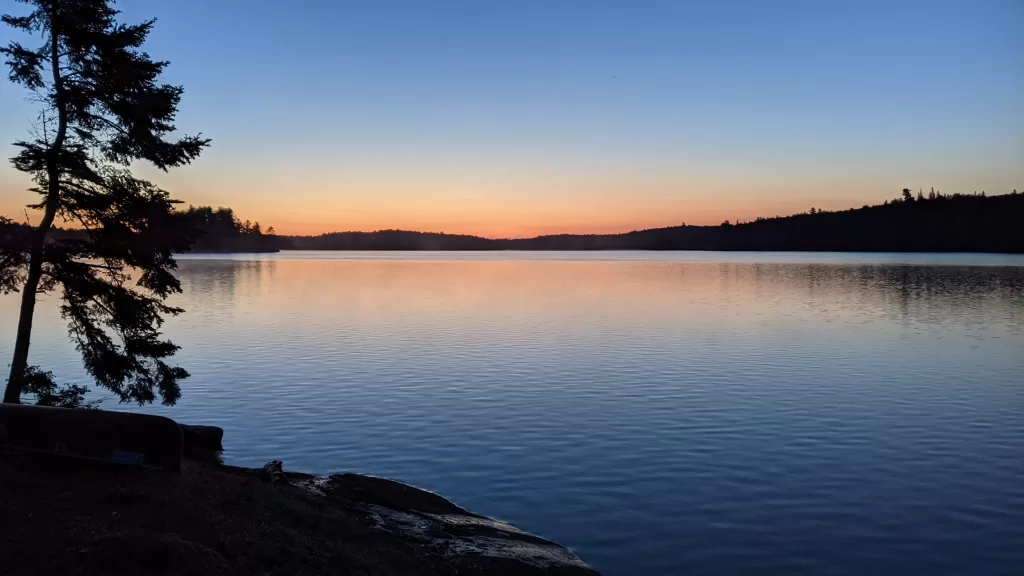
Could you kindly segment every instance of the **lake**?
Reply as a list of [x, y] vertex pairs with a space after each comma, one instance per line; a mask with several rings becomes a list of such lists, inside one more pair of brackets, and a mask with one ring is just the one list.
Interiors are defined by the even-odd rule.
[[[494, 516], [570, 547], [603, 574], [1024, 574], [1024, 257], [992, 255], [737, 253], [395, 253], [287, 252], [267, 255], [191, 256], [180, 261], [184, 293], [173, 300], [189, 311], [165, 326], [181, 350], [177, 361], [193, 373], [177, 406], [144, 408], [186, 422], [224, 427], [227, 463], [252, 466], [280, 458], [288, 470], [324, 473], [351, 471], [389, 477], [433, 490], [476, 512]], [[40, 306], [30, 359], [66, 381], [87, 382], [50, 296]], [[0, 352], [6, 365], [13, 347], [17, 302], [10, 296], [0, 299]]]

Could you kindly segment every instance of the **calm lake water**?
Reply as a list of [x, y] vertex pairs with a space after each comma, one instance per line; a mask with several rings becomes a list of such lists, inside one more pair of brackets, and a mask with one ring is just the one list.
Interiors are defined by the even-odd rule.
[[[566, 544], [604, 574], [1024, 574], [1024, 257], [984, 255], [659, 253], [292, 253], [189, 258], [180, 262], [185, 293], [175, 301], [189, 312], [167, 324], [167, 331], [182, 348], [178, 361], [192, 372], [178, 406], [146, 408], [188, 422], [225, 427], [228, 463], [254, 466], [282, 458], [287, 469], [317, 473], [355, 471], [394, 478], [439, 492], [458, 503]], [[31, 359], [69, 382], [86, 380], [50, 298], [40, 308]], [[14, 297], [0, 297], [0, 353], [9, 358], [16, 320]]]

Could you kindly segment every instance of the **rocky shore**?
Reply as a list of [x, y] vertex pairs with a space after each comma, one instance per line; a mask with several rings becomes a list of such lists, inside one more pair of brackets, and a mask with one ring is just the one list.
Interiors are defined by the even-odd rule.
[[3, 574], [226, 574], [453, 575], [596, 575], [570, 550], [504, 523], [469, 512], [438, 495], [387, 479], [351, 474], [320, 477], [284, 472], [274, 465], [268, 469], [247, 469], [191, 460], [184, 461], [180, 473], [0, 450], [0, 530], [4, 535]]

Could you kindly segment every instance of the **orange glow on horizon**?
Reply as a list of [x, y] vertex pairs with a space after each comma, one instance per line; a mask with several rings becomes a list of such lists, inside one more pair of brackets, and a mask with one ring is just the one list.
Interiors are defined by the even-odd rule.
[[553, 234], [616, 234], [645, 229], [689, 225], [717, 225], [727, 218], [731, 221], [750, 221], [762, 216], [768, 217], [803, 212], [812, 207], [839, 210], [861, 205], [849, 199], [809, 203], [803, 200], [764, 202], [737, 205], [731, 202], [639, 202], [635, 205], [596, 206], [592, 205], [568, 206], [550, 203], [532, 208], [510, 205], [464, 207], [447, 210], [440, 206], [411, 209], [407, 207], [343, 210], [315, 213], [298, 208], [291, 211], [269, 211], [253, 205], [252, 209], [234, 208], [240, 217], [260, 222], [264, 229], [271, 224], [279, 235], [316, 235], [334, 232], [369, 232], [388, 229], [470, 235], [488, 238], [523, 238]]
[[[391, 229], [473, 235], [489, 238], [522, 238], [552, 234], [614, 234], [643, 229], [687, 225], [718, 225], [725, 219], [747, 221], [763, 216], [785, 215], [806, 211], [812, 206], [829, 209], [842, 209], [862, 205], [854, 197], [836, 198], [813, 202], [805, 199], [776, 200], [754, 199], [731, 194], [722, 199], [706, 198], [630, 198], [626, 195], [594, 198], [554, 197], [522, 200], [505, 198], [419, 198], [408, 196], [392, 201], [379, 197], [319, 198], [282, 198], [278, 196], [234, 197], [230, 194], [203, 194], [187, 193], [179, 195], [186, 205], [230, 206], [240, 219], [259, 222], [265, 231], [271, 225], [279, 235], [317, 235], [326, 233], [355, 231], [368, 232]], [[0, 197], [0, 215], [24, 221], [25, 205], [35, 200], [29, 192], [4, 193]], [[38, 211], [28, 210], [30, 221], [38, 221]], [[878, 203], [882, 199], [876, 198], [867, 203]]]
[[[683, 177], [633, 175], [602, 179], [526, 173], [499, 178], [439, 176], [435, 179], [381, 174], [350, 180], [302, 179], [289, 180], [272, 172], [265, 181], [226, 178], [223, 173], [185, 170], [169, 174], [139, 175], [152, 178], [186, 205], [230, 207], [240, 219], [260, 223], [264, 230], [272, 226], [279, 235], [316, 235], [334, 232], [400, 230], [472, 235], [488, 238], [523, 238], [554, 234], [615, 234], [645, 229], [689, 225], [718, 225], [727, 219], [732, 222], [802, 213], [811, 209], [841, 210], [879, 203], [898, 194], [899, 187], [871, 180], [852, 181], [838, 187], [806, 183], [800, 186], [745, 187], [702, 178], [686, 184]], [[24, 222], [25, 206], [39, 200], [18, 173], [0, 171], [0, 214]], [[28, 210], [30, 222], [39, 222], [39, 211]], [[963, 187], [952, 182], [941, 188], [950, 192]]]
[[[755, 177], [741, 173], [694, 168], [574, 170], [532, 166], [418, 165], [398, 160], [386, 166], [370, 165], [342, 170], [296, 171], [288, 166], [199, 164], [165, 174], [140, 165], [138, 175], [152, 180], [188, 205], [230, 207], [240, 219], [259, 222], [264, 230], [271, 226], [281, 235], [314, 235], [335, 232], [396, 229], [473, 235], [489, 238], [520, 238], [551, 234], [609, 234], [680, 225], [717, 225], [726, 219], [733, 221], [805, 212], [811, 208], [840, 209], [878, 203], [899, 193], [887, 181], [852, 180], [836, 186], [805, 177], [787, 183], [785, 178]], [[25, 205], [37, 201], [37, 195], [26, 190], [30, 185], [24, 176], [9, 170], [0, 170], [0, 214], [22, 220]], [[743, 185], [748, 180], [762, 180], [759, 186]], [[38, 222], [38, 212], [29, 215]]]

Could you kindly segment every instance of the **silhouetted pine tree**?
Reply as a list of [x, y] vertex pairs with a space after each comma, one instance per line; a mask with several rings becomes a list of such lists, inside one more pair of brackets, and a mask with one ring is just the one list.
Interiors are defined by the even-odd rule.
[[[153, 61], [141, 48], [155, 21], [128, 26], [114, 20], [118, 13], [107, 0], [19, 0], [32, 8], [28, 16], [2, 16], [3, 23], [42, 39], [40, 46], [27, 48], [14, 41], [3, 48], [10, 79], [30, 90], [42, 107], [32, 140], [14, 142], [21, 151], [11, 160], [16, 169], [31, 175], [41, 198], [32, 208], [43, 212], [40, 221], [28, 234], [8, 234], [0, 246], [0, 290], [22, 290], [18, 330], [4, 402], [19, 402], [28, 378], [46, 373], [28, 366], [29, 345], [37, 294], [60, 289], [61, 311], [90, 375], [124, 401], [150, 403], [159, 396], [165, 404], [173, 404], [180, 396], [179, 381], [189, 375], [184, 369], [165, 362], [179, 348], [161, 337], [160, 329], [164, 316], [182, 312], [163, 303], [168, 295], [180, 290], [173, 253], [187, 250], [194, 234], [185, 215], [173, 209], [176, 201], [153, 184], [133, 177], [126, 167], [134, 161], [145, 160], [164, 170], [195, 160], [209, 141], [196, 136], [166, 139], [176, 128], [173, 123], [183, 89], [157, 81], [167, 62]], [[79, 237], [59, 239], [48, 233], [58, 218], [86, 230]]]

